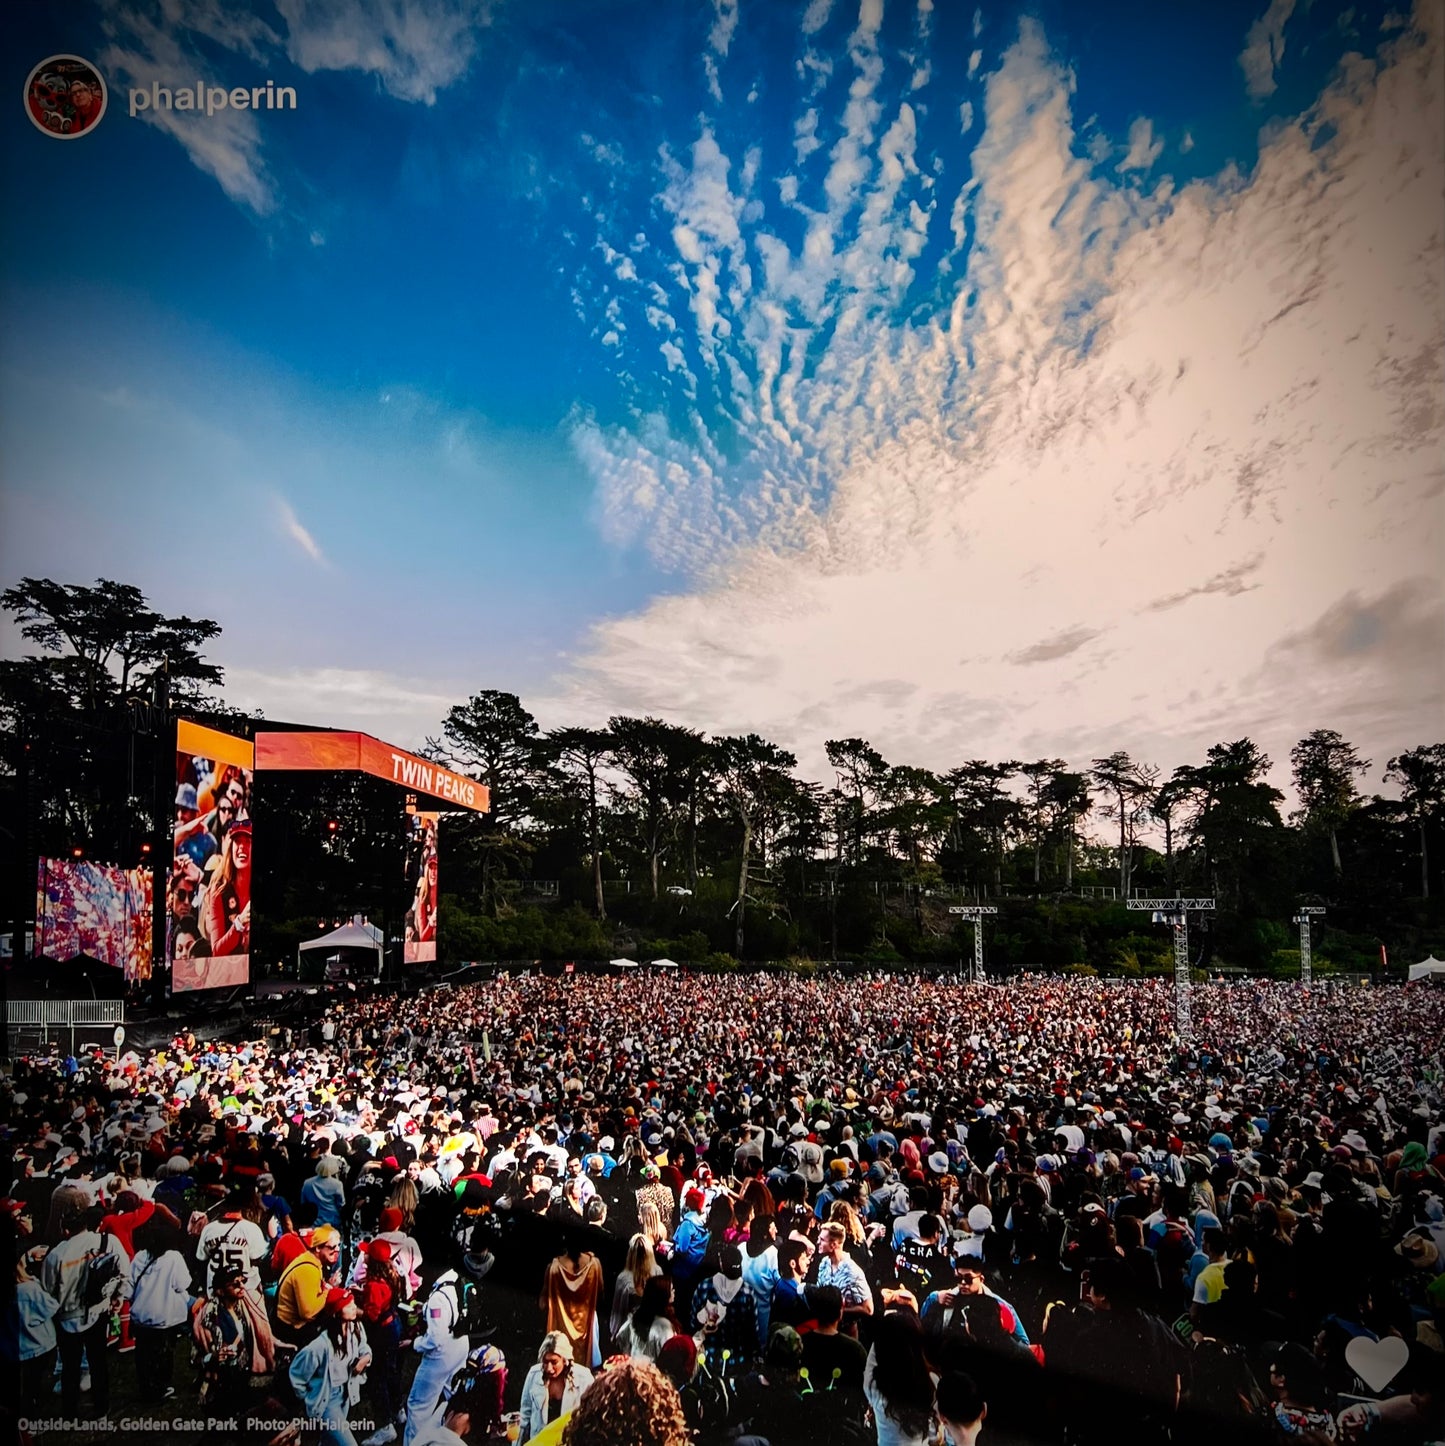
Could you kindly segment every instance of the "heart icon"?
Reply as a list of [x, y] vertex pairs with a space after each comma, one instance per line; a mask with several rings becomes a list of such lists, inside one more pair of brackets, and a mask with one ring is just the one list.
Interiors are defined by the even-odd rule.
[[1349, 1340], [1344, 1354], [1348, 1365], [1372, 1392], [1382, 1391], [1406, 1365], [1409, 1355], [1409, 1346], [1402, 1338], [1390, 1336], [1374, 1342], [1362, 1336]]

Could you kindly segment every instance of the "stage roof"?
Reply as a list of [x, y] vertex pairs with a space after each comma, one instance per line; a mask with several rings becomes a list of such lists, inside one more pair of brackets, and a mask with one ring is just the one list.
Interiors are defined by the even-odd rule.
[[391, 782], [422, 798], [434, 800], [439, 808], [489, 812], [489, 788], [475, 780], [359, 732], [264, 731], [255, 735], [255, 767], [257, 771], [308, 771], [361, 772]]

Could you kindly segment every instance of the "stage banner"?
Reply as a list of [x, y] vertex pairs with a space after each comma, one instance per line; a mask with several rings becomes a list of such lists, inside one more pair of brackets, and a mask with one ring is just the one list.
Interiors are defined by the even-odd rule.
[[408, 815], [408, 831], [406, 851], [406, 875], [408, 906], [405, 922], [403, 961], [408, 965], [434, 962], [437, 956], [438, 854], [437, 843], [439, 815], [433, 812], [411, 811]]
[[488, 812], [489, 792], [485, 785], [432, 761], [402, 751], [371, 736], [355, 732], [296, 732], [258, 732], [255, 747], [255, 766], [260, 770], [337, 771], [362, 772], [402, 786], [409, 792], [437, 799], [450, 808]]
[[167, 887], [166, 952], [172, 968], [171, 989], [175, 993], [248, 984], [252, 866], [251, 804], [254, 766], [254, 747], [247, 741], [181, 719], [177, 727], [176, 782], [172, 860]]
[[127, 869], [85, 861], [41, 858], [38, 866], [35, 953], [61, 961], [83, 954], [123, 971], [127, 984], [138, 984], [150, 979], [152, 967], [152, 876], [149, 869]]

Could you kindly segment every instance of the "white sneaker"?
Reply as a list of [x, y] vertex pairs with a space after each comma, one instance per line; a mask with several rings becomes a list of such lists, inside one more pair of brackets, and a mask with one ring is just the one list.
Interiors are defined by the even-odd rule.
[[91, 1374], [87, 1371], [81, 1374], [79, 1389], [81, 1393], [87, 1393], [91, 1391], [92, 1387]]
[[388, 1446], [388, 1444], [397, 1440], [398, 1433], [395, 1425], [387, 1424], [371, 1434], [362, 1441], [361, 1446]]

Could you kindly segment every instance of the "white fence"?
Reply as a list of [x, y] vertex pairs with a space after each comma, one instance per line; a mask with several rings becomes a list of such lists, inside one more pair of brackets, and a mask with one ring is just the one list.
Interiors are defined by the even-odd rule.
[[52, 1041], [67, 1043], [73, 1053], [79, 1035], [87, 1045], [111, 1045], [115, 1025], [124, 1025], [125, 1011], [124, 1000], [8, 1000], [5, 1005], [7, 1054], [11, 1058], [34, 1049], [47, 1047]]

